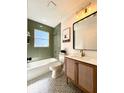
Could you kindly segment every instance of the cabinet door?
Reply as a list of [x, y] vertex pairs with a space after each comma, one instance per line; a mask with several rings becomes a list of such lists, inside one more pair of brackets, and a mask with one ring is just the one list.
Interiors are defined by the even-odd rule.
[[87, 65], [79, 63], [78, 66], [78, 85], [84, 90], [89, 93], [94, 93], [93, 87], [94, 89], [93, 85], [94, 81], [93, 83], [93, 68]]
[[74, 83], [75, 81], [75, 61], [71, 59], [67, 58], [66, 59], [66, 73], [67, 77], [69, 77]]

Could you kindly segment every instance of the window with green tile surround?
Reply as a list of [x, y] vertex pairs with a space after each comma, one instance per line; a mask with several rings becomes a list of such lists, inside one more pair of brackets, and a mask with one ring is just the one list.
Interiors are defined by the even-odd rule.
[[34, 29], [34, 47], [49, 47], [49, 32], [44, 31], [36, 29]]

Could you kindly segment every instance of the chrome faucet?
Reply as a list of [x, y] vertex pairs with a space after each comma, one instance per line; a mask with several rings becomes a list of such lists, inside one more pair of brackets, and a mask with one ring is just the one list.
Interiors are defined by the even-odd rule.
[[80, 50], [81, 56], [82, 57], [86, 56], [85, 55], [85, 52], [82, 50]]

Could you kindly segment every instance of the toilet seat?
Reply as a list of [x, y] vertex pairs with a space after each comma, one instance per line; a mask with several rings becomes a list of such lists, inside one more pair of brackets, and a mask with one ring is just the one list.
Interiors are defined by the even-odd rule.
[[58, 68], [64, 64], [60, 62], [56, 62], [58, 63], [52, 64], [54, 65], [49, 67], [51, 70], [60, 69]]

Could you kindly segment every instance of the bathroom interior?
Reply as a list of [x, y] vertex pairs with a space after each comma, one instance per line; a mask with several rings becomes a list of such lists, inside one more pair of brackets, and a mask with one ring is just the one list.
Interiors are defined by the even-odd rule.
[[27, 55], [27, 92], [30, 93], [97, 93], [97, 1], [95, 0], [27, 0]]

